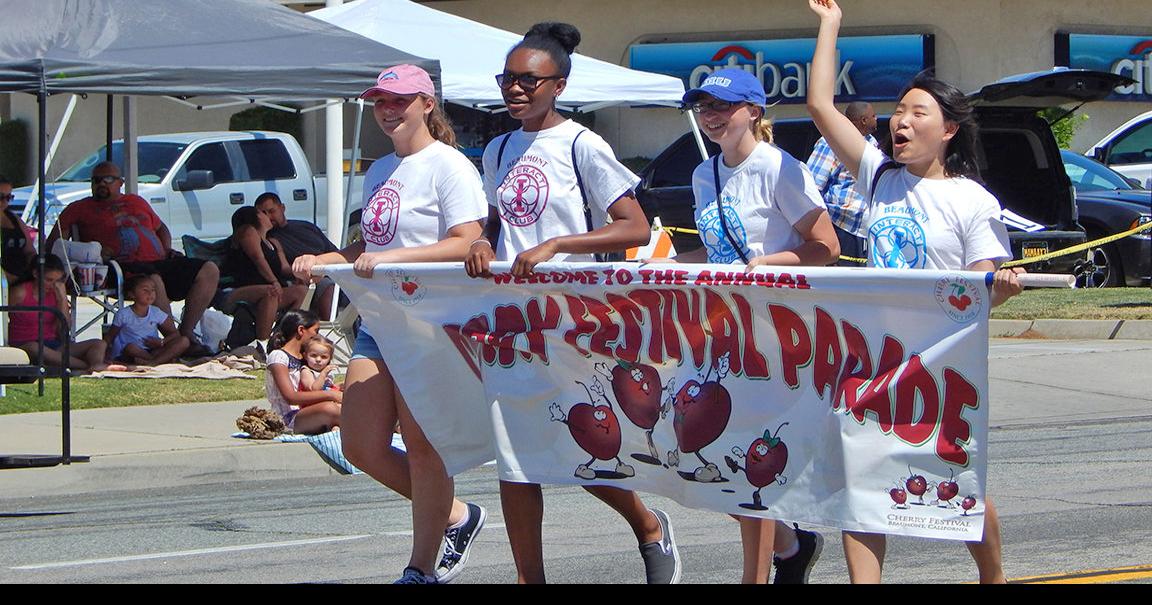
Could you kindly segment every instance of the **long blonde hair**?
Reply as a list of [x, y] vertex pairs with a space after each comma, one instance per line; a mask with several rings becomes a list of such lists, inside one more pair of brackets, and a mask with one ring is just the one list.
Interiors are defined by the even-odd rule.
[[[432, 97], [434, 104], [432, 111], [425, 116], [425, 121], [429, 131], [433, 138], [451, 147], [457, 147], [457, 138], [451, 122], [439, 101]], [[429, 99], [425, 95], [421, 94], [421, 99]]]
[[757, 141], [769, 143], [773, 143], [774, 137], [773, 128], [771, 119], [767, 117], [765, 108], [758, 106], [761, 111], [761, 116], [751, 126], [753, 134]]

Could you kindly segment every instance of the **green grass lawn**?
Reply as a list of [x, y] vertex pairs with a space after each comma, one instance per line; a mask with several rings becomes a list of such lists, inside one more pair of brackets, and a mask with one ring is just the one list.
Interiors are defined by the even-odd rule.
[[1136, 288], [1082, 289], [1038, 289], [1028, 290], [993, 310], [992, 319], [1107, 319], [1152, 320], [1152, 287]]
[[[257, 380], [147, 379], [101, 379], [77, 378], [72, 381], [72, 409], [84, 409], [217, 401], [264, 399], [264, 371], [251, 372]], [[1076, 290], [1041, 289], [1029, 290], [993, 311], [992, 318], [997, 319], [1137, 319], [1152, 320], [1152, 288], [1129, 288]], [[45, 397], [37, 397], [37, 385], [8, 385], [6, 397], [0, 399], [0, 414], [10, 414], [59, 410], [60, 384], [59, 380], [47, 380]]]
[[[158, 405], [179, 403], [264, 399], [264, 370], [249, 372], [256, 380], [158, 379], [101, 379], [80, 377], [71, 379], [71, 406], [74, 410], [95, 408]], [[0, 398], [0, 415], [34, 412], [60, 411], [61, 381], [57, 379], [45, 380], [45, 396], [39, 397], [37, 384], [6, 385], [7, 396]]]

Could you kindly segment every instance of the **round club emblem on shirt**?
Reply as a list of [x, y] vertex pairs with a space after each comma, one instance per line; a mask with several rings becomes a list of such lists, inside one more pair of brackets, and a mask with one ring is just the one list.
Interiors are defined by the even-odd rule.
[[953, 275], [942, 278], [936, 282], [934, 290], [935, 298], [940, 306], [951, 319], [959, 323], [968, 323], [977, 317], [983, 310], [983, 289], [967, 279], [958, 275]]
[[373, 194], [366, 204], [362, 217], [361, 226], [364, 239], [372, 244], [383, 246], [391, 242], [395, 235], [399, 218], [400, 204], [399, 194], [394, 190], [388, 187], [382, 187]]
[[[717, 204], [713, 203], [705, 208], [698, 220], [698, 228], [702, 240], [707, 250], [708, 262], [722, 264], [732, 263], [740, 259], [739, 251], [734, 247], [724, 232], [724, 226], [720, 220]], [[747, 241], [747, 233], [738, 213], [732, 206], [734, 199], [725, 196], [724, 217], [731, 239], [740, 245], [746, 247]]]
[[888, 268], [924, 268], [926, 264], [926, 238], [922, 227], [913, 219], [902, 216], [893, 216], [883, 218], [873, 223], [869, 230], [869, 242], [871, 246], [871, 255], [874, 266]]
[[546, 176], [540, 169], [529, 165], [518, 165], [510, 171], [497, 191], [500, 212], [504, 221], [514, 226], [523, 227], [535, 223], [540, 217], [548, 201], [550, 187]]

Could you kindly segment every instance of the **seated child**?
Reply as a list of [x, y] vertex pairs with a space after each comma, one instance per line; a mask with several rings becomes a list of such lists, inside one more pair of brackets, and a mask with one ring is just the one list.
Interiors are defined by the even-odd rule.
[[310, 338], [304, 345], [304, 360], [306, 365], [301, 370], [299, 391], [340, 390], [330, 375], [335, 370], [335, 366], [330, 363], [334, 352], [334, 345], [324, 337], [318, 335]]
[[[26, 350], [35, 364], [38, 347], [38, 326], [43, 326], [45, 365], [63, 366], [62, 338], [69, 338], [67, 326], [62, 330], [56, 317], [48, 312], [10, 312], [8, 344]], [[66, 317], [70, 317], [70, 306], [64, 280], [65, 274], [64, 263], [56, 256], [50, 255], [45, 258], [43, 271], [45, 296], [41, 302], [37, 301], [39, 287], [37, 281], [41, 272], [37, 258], [33, 258], [30, 267], [24, 277], [11, 286], [9, 293], [9, 306], [37, 306], [41, 305], [58, 308]], [[71, 344], [68, 367], [75, 370], [102, 371], [110, 367], [104, 361], [106, 349], [105, 342], [97, 338]]]
[[126, 280], [124, 288], [125, 296], [134, 302], [116, 313], [105, 338], [110, 345], [112, 359], [140, 365], [160, 365], [175, 360], [190, 347], [189, 338], [180, 334], [172, 316], [153, 305], [156, 299], [156, 286], [150, 276], [138, 275]]
[[306, 368], [304, 346], [319, 331], [319, 321], [315, 314], [305, 310], [289, 310], [283, 314], [274, 332], [267, 357], [266, 382], [266, 393], [272, 409], [281, 415], [287, 426], [297, 434], [313, 435], [330, 431], [340, 424], [342, 392], [333, 390], [303, 391], [300, 387], [302, 371]]

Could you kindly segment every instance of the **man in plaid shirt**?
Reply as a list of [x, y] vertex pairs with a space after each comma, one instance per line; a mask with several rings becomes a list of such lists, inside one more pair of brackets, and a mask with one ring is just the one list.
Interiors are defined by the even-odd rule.
[[[855, 178], [835, 156], [832, 150], [822, 136], [816, 143], [807, 164], [823, 197], [840, 241], [842, 256], [859, 258], [863, 256], [863, 238], [859, 237], [863, 216], [863, 200], [854, 189]], [[846, 107], [845, 114], [872, 145], [879, 146], [873, 135], [877, 127], [876, 113], [869, 102], [853, 102]], [[861, 266], [851, 261], [838, 261], [839, 266]]]

